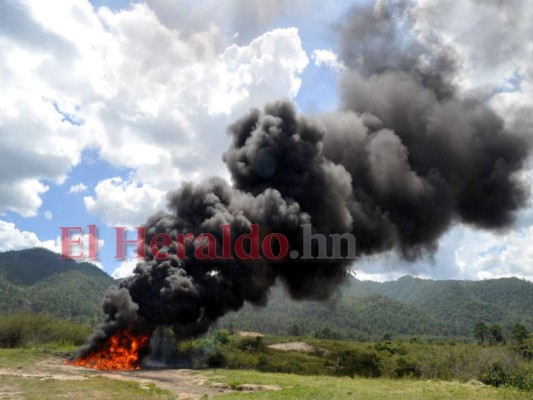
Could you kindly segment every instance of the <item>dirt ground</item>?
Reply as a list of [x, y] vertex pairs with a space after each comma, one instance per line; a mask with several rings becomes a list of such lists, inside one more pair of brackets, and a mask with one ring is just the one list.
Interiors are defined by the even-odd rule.
[[[209, 399], [221, 394], [239, 391], [245, 391], [282, 390], [279, 385], [261, 385], [250, 383], [243, 384], [233, 387], [221, 382], [216, 382], [217, 377], [212, 375], [208, 378], [197, 371], [184, 369], [160, 368], [144, 369], [132, 371], [103, 371], [67, 365], [64, 358], [58, 357], [53, 357], [48, 359], [36, 362], [29, 366], [14, 368], [0, 368], [0, 376], [40, 380], [75, 381], [82, 381], [92, 377], [100, 376], [109, 379], [138, 382], [142, 388], [152, 384], [161, 389], [167, 390], [174, 394], [178, 400], [186, 400]], [[0, 386], [0, 398], [18, 399], [17, 393], [5, 392]]]
[[318, 347], [312, 346], [304, 342], [288, 342], [286, 343], [279, 343], [270, 345], [267, 347], [274, 349], [282, 351], [288, 351], [309, 352], [326, 352], [326, 350]]
[[[86, 380], [90, 376], [100, 376], [111, 379], [140, 382], [141, 386], [151, 383], [162, 389], [166, 389], [175, 394], [178, 399], [191, 399], [212, 398], [218, 394], [231, 392], [230, 388], [223, 384], [206, 386], [207, 378], [203, 376], [184, 369], [152, 369], [132, 371], [100, 371], [66, 365], [63, 359], [55, 357], [47, 360], [37, 362], [33, 365], [22, 368], [0, 368], [0, 376], [10, 376], [40, 380], [46, 379], [79, 381]], [[8, 394], [0, 392], [0, 398]]]
[[263, 337], [264, 335], [260, 333], [251, 331], [240, 331], [236, 332], [236, 334], [241, 337]]

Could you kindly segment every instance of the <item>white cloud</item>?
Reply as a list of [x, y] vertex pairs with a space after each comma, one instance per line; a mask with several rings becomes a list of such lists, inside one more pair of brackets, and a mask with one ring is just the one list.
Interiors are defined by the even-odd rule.
[[48, 210], [46, 211], [45, 211], [43, 215], [45, 219], [49, 221], [53, 218], [53, 213]]
[[157, 189], [147, 184], [141, 184], [131, 181], [125, 181], [119, 177], [115, 177], [99, 182], [95, 189], [95, 197], [89, 196], [84, 197], [85, 206], [88, 212], [96, 215], [109, 226], [124, 226], [131, 227], [138, 226], [144, 223], [149, 215], [163, 208], [165, 200], [165, 192]]
[[441, 239], [438, 251], [430, 258], [423, 258], [413, 263], [409, 263], [400, 259], [397, 255], [391, 253], [365, 258], [355, 264], [359, 269], [358, 278], [377, 280], [381, 281], [394, 279], [407, 274], [414, 275], [422, 278], [471, 280], [484, 279], [492, 279], [513, 276], [533, 281], [533, 252], [531, 245], [533, 241], [533, 227], [513, 229], [505, 233], [498, 233], [475, 230], [465, 226], [456, 226]]
[[[146, 3], [136, 3], [128, 9], [115, 12], [103, 7], [95, 11], [87, 0], [63, 0], [45, 4], [37, 0], [1, 3], [0, 12], [11, 22], [0, 30], [0, 84], [0, 133], [3, 139], [0, 146], [0, 210], [10, 210], [25, 216], [36, 215], [48, 182], [63, 183], [72, 167], [79, 163], [82, 150], [88, 147], [95, 150], [100, 158], [114, 165], [133, 169], [134, 180], [166, 191], [186, 179], [194, 179], [225, 170], [219, 155], [229, 142], [224, 128], [235, 117], [272, 99], [295, 96], [300, 86], [300, 75], [308, 62], [296, 28], [275, 29], [239, 46], [231, 43], [234, 38], [212, 25], [183, 35], [180, 31], [164, 25]], [[69, 192], [83, 189], [74, 185]]]
[[312, 58], [316, 66], [324, 66], [331, 69], [335, 71], [343, 71], [346, 67], [343, 62], [339, 60], [337, 54], [329, 50], [319, 49], [315, 49], [312, 54]]
[[87, 185], [86, 185], [82, 183], [78, 183], [78, 184], [71, 185], [71, 186], [68, 192], [70, 194], [74, 194], [81, 193], [87, 191], [88, 188]]
[[[214, 29], [194, 35], [187, 41], [181, 38], [179, 32], [165, 27], [146, 6], [139, 5], [130, 11], [116, 14], [101, 10], [100, 16], [113, 34], [111, 40], [115, 40], [114, 56], [103, 84], [111, 98], [103, 104], [94, 105], [86, 119], [86, 128], [93, 133], [102, 158], [116, 165], [126, 166], [135, 170], [137, 179], [163, 189], [173, 188], [182, 180], [219, 173], [224, 169], [220, 154], [228, 145], [229, 141], [225, 131], [229, 122], [246, 112], [253, 106], [259, 106], [272, 99], [295, 96], [301, 84], [299, 76], [308, 62], [296, 28], [278, 29], [266, 33], [244, 46], [231, 45], [219, 51], [216, 46], [221, 33]], [[143, 26], [143, 34], [139, 35], [139, 26]]]
[[118, 267], [112, 272], [111, 276], [116, 279], [121, 279], [133, 275], [133, 270], [136, 266], [139, 261], [140, 260], [134, 259], [136, 258], [132, 258], [124, 261], [120, 263], [119, 267]]
[[533, 6], [529, 0], [493, 1], [466, 0], [458, 2], [453, 0], [418, 0], [418, 6], [416, 12], [417, 29], [425, 36], [438, 35], [444, 42], [455, 50], [461, 59], [461, 66], [465, 71], [467, 82], [474, 86], [484, 85], [503, 84], [505, 79], [509, 78], [517, 69], [523, 73], [527, 70], [532, 60], [533, 28], [531, 21], [533, 17]]
[[72, 107], [72, 99], [58, 91], [60, 84], [67, 84], [74, 74], [71, 62], [75, 56], [75, 51], [66, 40], [52, 33], [33, 21], [24, 5], [13, 2], [1, 2], [0, 12], [8, 23], [4, 24], [0, 33], [0, 51], [2, 55], [0, 62], [0, 84], [2, 88], [0, 95], [0, 134], [2, 138], [0, 145], [0, 211], [9, 210], [16, 212], [23, 216], [35, 216], [42, 203], [41, 196], [49, 188], [42, 181], [51, 181], [59, 184], [63, 182], [70, 169], [79, 162], [81, 152], [87, 138], [79, 134], [77, 127], [65, 117]]
[[235, 35], [242, 43], [250, 40], [275, 26], [282, 26], [293, 21], [308, 22], [315, 30], [322, 21], [324, 26], [335, 20], [350, 4], [344, 0], [331, 0], [326, 2], [318, 0], [224, 0], [224, 6], [220, 7], [220, 0], [195, 0], [192, 8], [190, 0], [146, 0], [164, 25], [180, 30], [186, 36], [201, 30], [206, 30], [212, 25], [218, 26], [221, 30]]
[[[120, 39], [116, 44], [115, 64], [109, 70], [106, 87], [112, 97], [107, 106], [95, 106], [86, 120], [86, 128], [95, 133], [102, 157], [112, 163], [133, 168], [135, 172], [131, 182], [104, 180], [97, 185], [95, 197], [85, 197], [86, 209], [111, 225], [121, 224], [132, 226], [145, 222], [147, 216], [164, 205], [164, 191], [175, 188], [185, 180], [197, 180], [209, 175], [227, 175], [220, 156], [229, 143], [225, 130], [228, 123], [252, 107], [280, 97], [292, 97], [296, 95], [301, 84], [299, 76], [308, 63], [297, 30], [293, 28], [272, 30], [253, 40], [246, 46], [230, 45], [221, 51], [217, 51], [217, 40], [221, 33], [210, 29], [185, 42], [176, 31], [165, 27], [145, 5], [138, 5], [130, 11], [116, 14], [102, 9], [99, 14], [115, 37]], [[145, 26], [145, 32], [141, 37], [136, 33], [139, 25]]]
[[[33, 232], [27, 231], [23, 231], [17, 228], [15, 224], [0, 219], [0, 252], [14, 250], [18, 250], [39, 247], [43, 247], [60, 255], [62, 250], [61, 239], [59, 236], [54, 240], [40, 240], [38, 236]], [[103, 269], [103, 266], [100, 261], [86, 258], [89, 253], [89, 234], [85, 232], [82, 236], [78, 233], [73, 233], [71, 239], [77, 240], [81, 238], [82, 248], [77, 248], [73, 244], [71, 250], [73, 255], [79, 254], [83, 251], [85, 258], [74, 260], [80, 262], [84, 261], [89, 262], [97, 266], [98, 268]], [[98, 239], [98, 248], [101, 249], [104, 245], [104, 239]]]
[[[41, 206], [42, 202], [40, 195], [48, 191], [49, 187], [43, 184], [37, 179], [23, 179], [19, 180], [16, 176], [7, 176], [0, 180], [0, 215], [4, 210], [8, 210], [16, 212], [24, 217], [31, 217], [37, 215], [37, 209]], [[5, 171], [6, 176], [10, 171]]]
[[530, 267], [533, 263], [533, 249], [531, 246], [533, 239], [533, 226], [529, 228], [511, 232], [504, 236], [483, 232], [485, 233], [467, 231], [464, 238], [458, 247], [455, 252], [456, 260], [457, 265], [461, 268], [468, 277], [476, 279], [496, 278], [503, 277], [516, 276], [533, 281], [533, 271]]
[[55, 252], [59, 252], [59, 247], [57, 247], [57, 242], [53, 240], [43, 241], [40, 240], [35, 233], [27, 231], [22, 231], [17, 228], [14, 223], [0, 220], [0, 251], [16, 250], [37, 247], [44, 247]]

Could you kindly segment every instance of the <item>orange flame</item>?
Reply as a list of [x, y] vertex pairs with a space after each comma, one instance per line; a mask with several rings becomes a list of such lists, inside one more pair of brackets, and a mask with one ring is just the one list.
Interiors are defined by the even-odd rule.
[[103, 347], [94, 352], [73, 361], [68, 361], [67, 364], [83, 367], [102, 370], [133, 370], [140, 369], [139, 360], [139, 351], [147, 345], [149, 341], [149, 336], [145, 335], [135, 336], [131, 335], [131, 328], [117, 331], [113, 336], [112, 335]]

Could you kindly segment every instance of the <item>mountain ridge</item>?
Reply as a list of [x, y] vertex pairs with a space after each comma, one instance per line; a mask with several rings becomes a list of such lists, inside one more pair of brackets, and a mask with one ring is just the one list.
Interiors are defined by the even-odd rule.
[[0, 310], [7, 312], [18, 311], [36, 313], [48, 313], [64, 319], [68, 319], [80, 321], [95, 321], [101, 318], [101, 300], [106, 289], [116, 281], [93, 264], [85, 262], [77, 262], [71, 259], [60, 259], [58, 254], [43, 248], [8, 251], [0, 253]]
[[[219, 327], [283, 334], [297, 333], [365, 340], [378, 339], [386, 333], [396, 336], [428, 336], [461, 337], [470, 336], [474, 324], [480, 320], [488, 324], [498, 323], [507, 330], [514, 322], [521, 322], [533, 331], [533, 283], [516, 278], [503, 278], [478, 281], [442, 280], [422, 279], [406, 275], [395, 281], [379, 282], [352, 279], [341, 287], [337, 295], [329, 302], [298, 301], [290, 300], [280, 284], [272, 289], [267, 306], [263, 308], [246, 304], [241, 311], [229, 314], [217, 322]], [[94, 322], [102, 318], [101, 303], [103, 295], [109, 286], [118, 282], [93, 264], [59, 259], [59, 255], [42, 248], [0, 252], [0, 311], [5, 312], [18, 311], [50, 314], [66, 319]]]

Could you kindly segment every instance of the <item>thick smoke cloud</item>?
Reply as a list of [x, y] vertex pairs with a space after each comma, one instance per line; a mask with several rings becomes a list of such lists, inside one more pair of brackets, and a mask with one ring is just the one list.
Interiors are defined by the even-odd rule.
[[[222, 244], [222, 224], [230, 224], [234, 236], [249, 232], [251, 224], [259, 224], [263, 236], [269, 232], [284, 233], [293, 249], [301, 251], [301, 224], [311, 224], [315, 233], [353, 233], [357, 239], [358, 252], [361, 256], [392, 250], [411, 260], [435, 250], [440, 237], [455, 221], [486, 229], [503, 229], [512, 222], [515, 211], [523, 205], [527, 192], [514, 177], [522, 168], [528, 153], [526, 141], [506, 129], [504, 121], [487, 106], [483, 98], [460, 94], [452, 82], [457, 62], [453, 53], [437, 42], [423, 43], [410, 36], [410, 12], [406, 2], [394, 3], [379, 2], [375, 7], [359, 6], [349, 15], [341, 33], [344, 64], [348, 66], [340, 81], [343, 111], [313, 118], [297, 114], [294, 104], [283, 100], [267, 104], [263, 110], [254, 109], [228, 128], [233, 143], [223, 156], [232, 177], [233, 185], [217, 177], [198, 184], [188, 183], [168, 195], [168, 211], [153, 215], [147, 222], [147, 244], [155, 234], [210, 233]], [[266, 261], [197, 261], [192, 256], [194, 245], [186, 241], [187, 260], [170, 259], [163, 261], [151, 259], [138, 265], [134, 275], [108, 291], [103, 305], [109, 319], [83, 350], [87, 352], [100, 345], [111, 332], [123, 326], [132, 325], [151, 334], [159, 326], [171, 327], [179, 339], [204, 333], [213, 321], [230, 311], [239, 309], [245, 301], [264, 305], [270, 287], [278, 280], [282, 281], [294, 298], [326, 299], [343, 279], [342, 270], [349, 261], [316, 262], [290, 259], [275, 263]], [[170, 254], [178, 254], [175, 241], [166, 251]]]
[[[352, 10], [357, 17], [351, 19], [343, 33], [344, 62], [353, 67], [343, 75], [340, 86], [344, 108], [357, 113], [369, 113], [378, 118], [382, 128], [392, 129], [398, 138], [397, 143], [406, 149], [410, 168], [421, 179], [430, 184], [433, 196], [443, 199], [437, 192], [452, 194], [447, 208], [444, 204], [439, 205], [440, 212], [482, 228], [502, 228], [512, 221], [515, 211], [524, 203], [526, 192], [515, 179], [514, 173], [522, 167], [528, 152], [528, 147], [524, 139], [506, 130], [503, 119], [492, 111], [486, 104], [486, 98], [473, 94], [460, 96], [452, 81], [457, 62], [452, 51], [437, 42], [423, 44], [413, 39], [402, 38], [404, 48], [418, 50], [402, 52], [400, 68], [385, 68], [382, 64], [365, 60], [388, 60], [391, 55], [389, 51], [391, 41], [387, 40], [371, 49], [357, 41], [360, 26], [355, 21], [364, 21], [366, 30], [389, 33], [403, 20], [409, 21], [411, 10], [401, 3], [393, 8], [387, 6], [389, 2], [381, 1], [373, 8], [365, 8]], [[362, 50], [362, 68], [353, 64], [353, 54], [358, 49]], [[364, 57], [369, 51], [373, 57]], [[396, 147], [397, 152], [404, 151]]]

